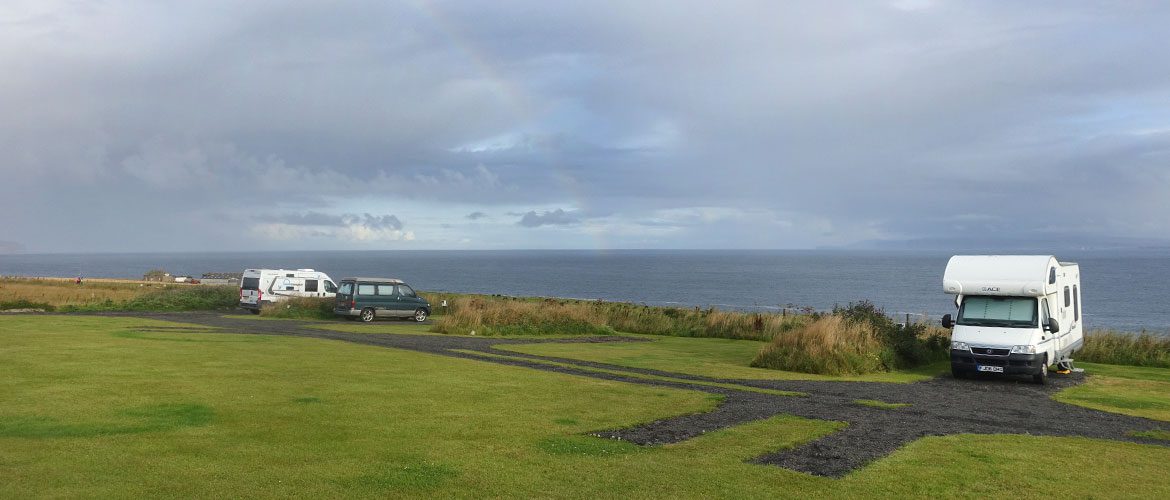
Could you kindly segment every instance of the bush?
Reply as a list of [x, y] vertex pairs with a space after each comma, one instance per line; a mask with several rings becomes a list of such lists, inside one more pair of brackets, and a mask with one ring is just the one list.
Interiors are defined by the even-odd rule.
[[899, 325], [885, 315], [883, 311], [870, 302], [864, 301], [843, 308], [835, 308], [832, 314], [818, 317], [812, 323], [788, 333], [775, 336], [770, 344], [765, 346], [753, 361], [751, 366], [831, 375], [860, 374], [916, 367], [946, 357], [949, 344], [945, 334], [924, 324]]
[[277, 303], [265, 305], [261, 310], [261, 316], [277, 318], [298, 319], [317, 319], [326, 320], [335, 318], [334, 309], [336, 302], [334, 298], [312, 297], [304, 297], [302, 298], [291, 298]]
[[1085, 336], [1084, 347], [1076, 354], [1076, 358], [1081, 361], [1123, 365], [1144, 366], [1170, 368], [1170, 336], [1153, 335], [1143, 331], [1139, 334], [1103, 330], [1089, 331]]
[[848, 320], [841, 315], [826, 315], [801, 328], [775, 338], [761, 350], [750, 366], [756, 367], [832, 375], [861, 374], [885, 370], [890, 360], [884, 359], [886, 351], [877, 335], [867, 324]]

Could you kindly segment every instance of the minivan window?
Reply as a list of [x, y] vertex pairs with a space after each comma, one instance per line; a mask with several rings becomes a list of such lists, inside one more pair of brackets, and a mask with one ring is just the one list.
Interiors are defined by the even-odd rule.
[[376, 291], [376, 285], [370, 284], [359, 284], [357, 287], [358, 291], [358, 295], [375, 295]]
[[[325, 292], [330, 293], [336, 293], [338, 290], [337, 286], [332, 282], [328, 280], [324, 280], [324, 286]], [[345, 293], [350, 293], [348, 292], [342, 292]]]
[[377, 286], [378, 292], [377, 290], [377, 295], [382, 296], [390, 296], [394, 295], [394, 285], [387, 285], [383, 284]]
[[404, 285], [399, 285], [399, 290], [401, 295], [407, 297], [416, 297], [416, 293], [407, 285], [403, 284]]
[[980, 326], [1026, 327], [1035, 327], [1037, 323], [1037, 299], [1029, 297], [984, 296], [966, 296], [963, 301], [956, 323], [961, 325]]
[[243, 277], [241, 285], [241, 289], [248, 290], [259, 290], [259, 277]]
[[[337, 293], [343, 295], [351, 295], [353, 292], [353, 288], [354, 284], [350, 282], [342, 282], [339, 289], [337, 289]], [[330, 282], [326, 281], [326, 289], [328, 292], [329, 288]]]
[[305, 284], [304, 289], [305, 292], [318, 292], [318, 280], [305, 280]]

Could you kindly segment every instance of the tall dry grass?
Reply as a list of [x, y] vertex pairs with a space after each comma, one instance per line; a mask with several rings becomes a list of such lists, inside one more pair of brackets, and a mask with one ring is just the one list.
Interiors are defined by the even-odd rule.
[[890, 353], [871, 324], [851, 321], [839, 315], [826, 315], [802, 327], [776, 337], [764, 347], [750, 365], [755, 367], [833, 375], [855, 375], [888, 370], [893, 364]]
[[73, 280], [29, 278], [0, 278], [0, 304], [8, 304], [27, 303], [45, 305], [55, 308], [66, 306], [85, 306], [110, 302], [120, 303], [132, 300], [149, 292], [151, 288], [133, 283], [86, 280], [80, 285], [75, 284]]
[[536, 301], [526, 300], [496, 300], [478, 297], [459, 297], [448, 300], [450, 311], [436, 320], [433, 331], [454, 334], [472, 334], [488, 336], [503, 335], [553, 335], [557, 334], [606, 335], [614, 333], [613, 329], [606, 325], [603, 318], [589, 308], [580, 304], [549, 300]]
[[1170, 368], [1170, 335], [1154, 335], [1143, 331], [1138, 334], [1108, 330], [1093, 330], [1086, 333], [1084, 346], [1075, 356], [1077, 360], [1089, 362], [1112, 364]]

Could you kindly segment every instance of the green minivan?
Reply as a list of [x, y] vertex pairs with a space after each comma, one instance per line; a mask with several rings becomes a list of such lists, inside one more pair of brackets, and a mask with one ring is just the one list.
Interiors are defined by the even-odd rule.
[[399, 279], [383, 278], [351, 277], [339, 280], [334, 311], [336, 315], [359, 319], [364, 322], [370, 322], [377, 318], [411, 318], [419, 322], [425, 321], [431, 312], [431, 305], [416, 293], [411, 287]]

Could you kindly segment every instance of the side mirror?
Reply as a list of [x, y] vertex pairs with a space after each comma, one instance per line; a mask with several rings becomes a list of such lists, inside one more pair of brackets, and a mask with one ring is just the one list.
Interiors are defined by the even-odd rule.
[[1054, 318], [1049, 318], [1047, 325], [1045, 325], [1045, 330], [1052, 333], [1056, 333], [1060, 331], [1060, 327], [1058, 321]]
[[952, 328], [954, 325], [951, 314], [948, 314], [943, 315], [941, 321], [941, 325], [945, 328]]

